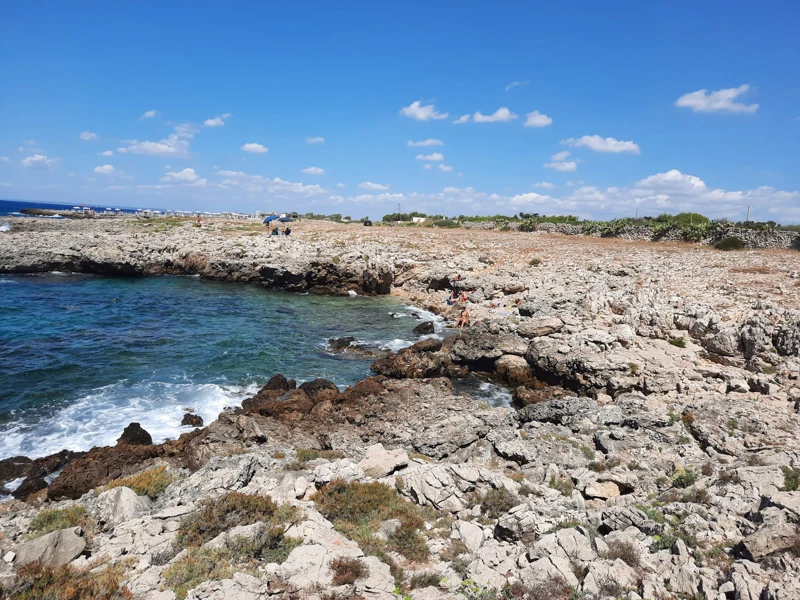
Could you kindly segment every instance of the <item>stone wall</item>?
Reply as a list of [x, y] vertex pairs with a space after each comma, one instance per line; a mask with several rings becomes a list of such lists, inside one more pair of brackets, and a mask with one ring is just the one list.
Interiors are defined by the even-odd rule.
[[[781, 249], [798, 248], [798, 238], [800, 234], [796, 232], [779, 230], [763, 231], [748, 229], [733, 228], [727, 231], [725, 235], [739, 237], [749, 249]], [[657, 238], [653, 237], [653, 231], [650, 227], [642, 226], [630, 226], [623, 229], [617, 237], [622, 239], [648, 241], [683, 241], [680, 230], [674, 230]], [[562, 223], [540, 223], [537, 227], [536, 231], [569, 235], [586, 235], [582, 226], [578, 225]], [[499, 229], [504, 226], [516, 231], [519, 227], [519, 222], [501, 223], [490, 221], [484, 222], [466, 222], [461, 224], [464, 229], [477, 229], [486, 230]], [[705, 245], [711, 245], [717, 241], [719, 237], [709, 237], [698, 243]], [[596, 237], [602, 237], [600, 233], [587, 234]]]

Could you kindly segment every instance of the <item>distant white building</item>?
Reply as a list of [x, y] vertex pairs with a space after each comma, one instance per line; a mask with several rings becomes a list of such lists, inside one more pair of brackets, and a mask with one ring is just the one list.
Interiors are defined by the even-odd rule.
[[412, 217], [412, 222], [415, 223], [422, 223], [428, 219], [425, 217]]

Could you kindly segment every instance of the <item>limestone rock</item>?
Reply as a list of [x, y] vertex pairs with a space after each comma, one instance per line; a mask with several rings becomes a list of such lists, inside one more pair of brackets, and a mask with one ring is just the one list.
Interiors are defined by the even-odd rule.
[[80, 526], [56, 531], [23, 543], [15, 547], [16, 557], [14, 565], [18, 568], [39, 561], [46, 567], [59, 567], [69, 563], [83, 553], [86, 547], [86, 541]]
[[402, 448], [389, 451], [385, 450], [382, 444], [375, 444], [367, 449], [366, 457], [359, 462], [358, 466], [362, 469], [365, 476], [377, 479], [384, 477], [409, 464], [409, 456]]

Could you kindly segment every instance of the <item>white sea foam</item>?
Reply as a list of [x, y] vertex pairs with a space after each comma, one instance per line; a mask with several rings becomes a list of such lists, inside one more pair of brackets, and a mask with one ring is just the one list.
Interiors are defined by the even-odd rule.
[[488, 402], [491, 406], [498, 407], [510, 407], [513, 398], [509, 390], [502, 386], [487, 382], [482, 382], [479, 387], [476, 398]]
[[0, 457], [22, 455], [33, 457], [45, 456], [65, 449], [86, 451], [95, 446], [114, 445], [124, 428], [131, 422], [137, 422], [150, 433], [155, 444], [176, 436], [191, 429], [179, 426], [186, 407], [201, 416], [206, 424], [214, 420], [225, 407], [238, 405], [242, 400], [255, 394], [259, 390], [256, 384], [247, 387], [212, 384], [146, 382], [130, 385], [123, 381], [96, 389], [91, 393], [35, 423], [16, 422], [0, 433]]

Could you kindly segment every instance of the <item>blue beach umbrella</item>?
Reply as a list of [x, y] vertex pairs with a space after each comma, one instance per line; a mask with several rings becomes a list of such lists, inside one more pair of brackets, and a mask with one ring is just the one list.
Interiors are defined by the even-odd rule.
[[269, 223], [274, 220], [278, 219], [279, 217], [275, 215], [271, 215], [264, 218], [265, 219], [261, 222], [265, 224], [268, 223]]
[[284, 223], [289, 222], [293, 222], [293, 219], [290, 217], [282, 217], [284, 218], [280, 218], [279, 221]]

